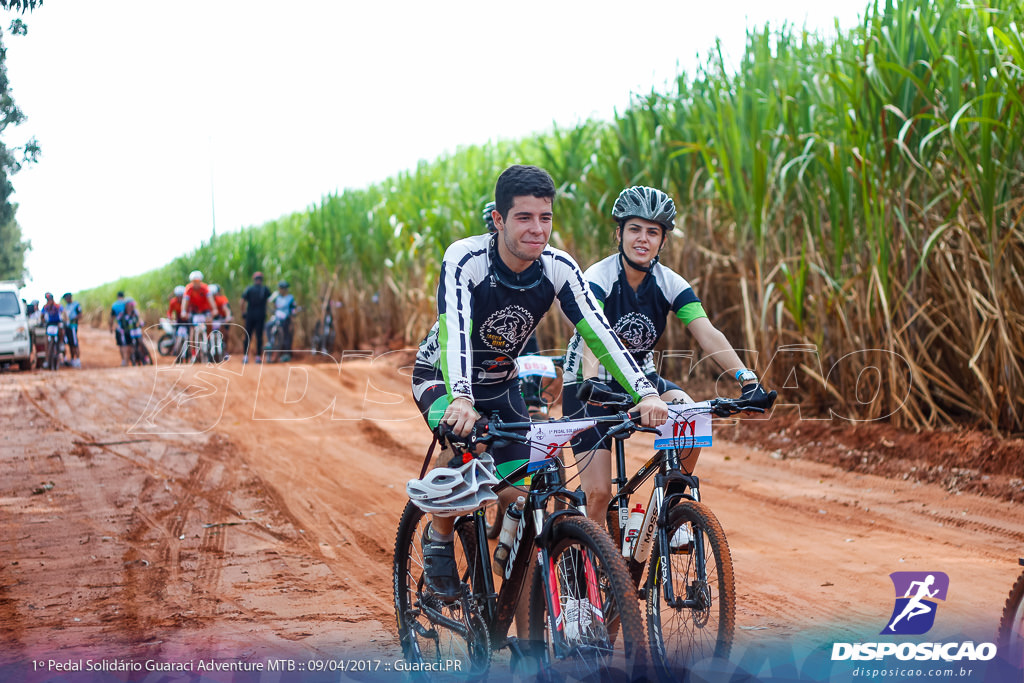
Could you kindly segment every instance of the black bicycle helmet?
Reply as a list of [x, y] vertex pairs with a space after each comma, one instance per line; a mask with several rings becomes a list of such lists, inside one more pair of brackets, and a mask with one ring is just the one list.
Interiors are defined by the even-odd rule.
[[289, 288], [290, 286], [287, 280], [283, 280], [279, 281], [278, 286], [280, 288]]
[[658, 223], [667, 231], [673, 231], [676, 211], [672, 198], [660, 190], [644, 186], [635, 186], [624, 189], [613, 204], [612, 215], [620, 224], [629, 217], [638, 217]]
[[489, 233], [493, 233], [497, 231], [492, 215], [492, 211], [497, 207], [494, 201], [490, 201], [485, 206], [483, 211], [482, 218]]

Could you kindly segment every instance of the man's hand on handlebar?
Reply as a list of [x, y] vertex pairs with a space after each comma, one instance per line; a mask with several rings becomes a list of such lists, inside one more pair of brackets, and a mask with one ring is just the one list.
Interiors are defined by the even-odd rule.
[[645, 397], [637, 404], [641, 417], [641, 426], [651, 428], [658, 427], [664, 424], [668, 418], [668, 408], [665, 402], [657, 395], [652, 394]]
[[450, 402], [440, 422], [450, 426], [452, 431], [456, 436], [465, 437], [470, 434], [474, 425], [481, 417], [469, 398], [459, 397]]

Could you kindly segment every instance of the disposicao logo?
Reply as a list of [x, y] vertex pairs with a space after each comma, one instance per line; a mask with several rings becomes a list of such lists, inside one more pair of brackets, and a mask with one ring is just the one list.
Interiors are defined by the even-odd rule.
[[[922, 635], [933, 627], [939, 602], [946, 600], [949, 586], [949, 578], [944, 572], [895, 572], [890, 575], [895, 591], [895, 604], [882, 635]], [[833, 643], [831, 660], [882, 660], [891, 656], [903, 661], [911, 660], [924, 661], [989, 661], [998, 654], [995, 643], [960, 642], [885, 642]]]
[[893, 612], [881, 634], [920, 635], [929, 631], [934, 624], [939, 601], [946, 601], [949, 585], [949, 576], [942, 572], [895, 572], [889, 575], [894, 585], [896, 598]]

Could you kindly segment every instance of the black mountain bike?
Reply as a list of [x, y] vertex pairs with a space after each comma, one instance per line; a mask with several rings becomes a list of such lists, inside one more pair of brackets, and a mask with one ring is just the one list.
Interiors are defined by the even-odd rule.
[[[511, 547], [500, 590], [495, 588], [483, 508], [455, 521], [456, 555], [462, 582], [459, 598], [449, 602], [430, 592], [423, 577], [422, 535], [429, 516], [411, 502], [405, 508], [397, 533], [394, 558], [394, 597], [399, 635], [405, 657], [421, 680], [463, 680], [483, 677], [489, 669], [492, 650], [510, 648], [514, 664], [526, 655], [538, 658], [541, 672], [564, 671], [577, 678], [605, 679], [619, 671], [635, 680], [643, 678], [647, 656], [636, 594], [622, 557], [606, 533], [584, 515], [585, 497], [581, 490], [571, 491], [565, 487], [559, 461], [552, 457], [535, 464], [525, 463], [494, 488], [496, 493], [529, 475], [529, 490], [523, 491], [526, 503]], [[484, 427], [479, 427], [462, 448], [474, 453], [476, 444], [537, 443], [530, 438], [532, 423], [506, 423], [494, 418]], [[531, 565], [534, 569], [529, 595], [529, 644], [508, 635]], [[557, 499], [567, 503], [563, 509], [551, 511]], [[548, 421], [571, 426], [571, 420]]]
[[[1024, 681], [1024, 569], [1011, 588], [1002, 613], [998, 633], [998, 650], [1006, 661], [1016, 668], [1017, 680]], [[1020, 558], [1019, 563], [1024, 567], [1024, 558]]]
[[[694, 428], [696, 415], [731, 416], [743, 411], [765, 412], [743, 400], [721, 398], [694, 404], [670, 404], [669, 430], [653, 430], [621, 424], [608, 431], [613, 447], [616, 489], [607, 511], [607, 530], [622, 549], [622, 534], [629, 515], [630, 499], [651, 476], [655, 479], [645, 515], [626, 562], [641, 599], [645, 600], [650, 654], [656, 672], [662, 680], [679, 680], [693, 662], [708, 657], [728, 657], [734, 636], [736, 598], [732, 560], [724, 530], [710, 508], [701, 501], [698, 477], [681, 469], [688, 451], [703, 445]], [[669, 447], [661, 448], [628, 480], [623, 440], [636, 431], [658, 432]], [[580, 384], [577, 394], [581, 400], [623, 411], [633, 404], [629, 396], [608, 392], [590, 379]], [[649, 568], [644, 582], [644, 568]], [[672, 437], [664, 437], [670, 429]]]

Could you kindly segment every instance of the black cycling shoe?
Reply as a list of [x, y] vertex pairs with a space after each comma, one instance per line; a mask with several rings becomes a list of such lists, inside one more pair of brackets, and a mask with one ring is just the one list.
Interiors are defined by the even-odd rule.
[[422, 546], [424, 569], [424, 577], [427, 587], [431, 590], [440, 598], [446, 601], [455, 601], [459, 596], [461, 583], [455, 558], [454, 549], [454, 540], [446, 542], [434, 540], [430, 534], [430, 524], [424, 530], [421, 542]]

